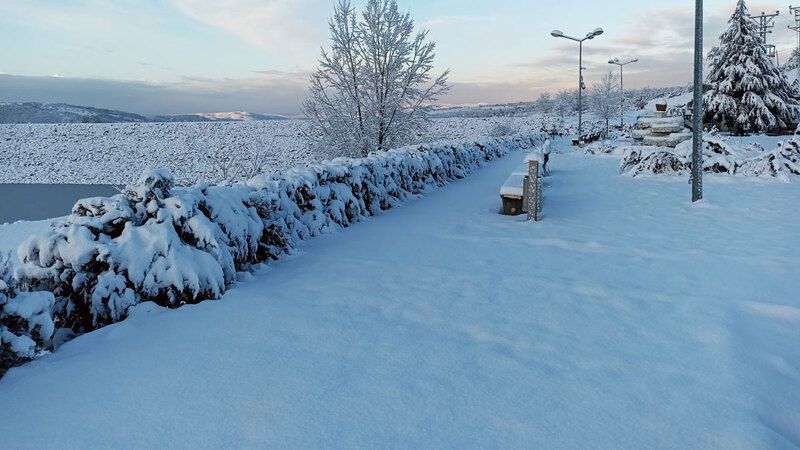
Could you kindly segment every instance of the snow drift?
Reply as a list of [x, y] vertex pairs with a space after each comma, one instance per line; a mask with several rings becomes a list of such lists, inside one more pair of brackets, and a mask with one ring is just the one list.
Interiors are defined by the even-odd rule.
[[[247, 182], [229, 186], [198, 185], [191, 187], [176, 187], [172, 174], [162, 170], [146, 170], [137, 183], [111, 198], [92, 198], [79, 201], [68, 218], [55, 223], [50, 234], [32, 237], [17, 249], [21, 264], [14, 273], [19, 284], [27, 289], [53, 292], [55, 299], [50, 308], [39, 308], [47, 317], [34, 322], [54, 321], [57, 330], [53, 339], [53, 325], [35, 334], [38, 348], [49, 349], [72, 337], [126, 319], [130, 307], [146, 301], [170, 308], [221, 297], [239, 273], [255, 264], [273, 260], [295, 248], [299, 242], [349, 225], [391, 208], [430, 189], [464, 177], [482, 165], [513, 150], [532, 148], [545, 142], [545, 135], [538, 133], [463, 144], [444, 142], [373, 153], [362, 159], [339, 158], [324, 164], [257, 176]], [[24, 361], [2, 361], [6, 368]]]

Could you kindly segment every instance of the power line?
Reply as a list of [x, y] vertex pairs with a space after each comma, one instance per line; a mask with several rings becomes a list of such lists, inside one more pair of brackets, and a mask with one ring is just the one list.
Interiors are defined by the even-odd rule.
[[[776, 58], [777, 56], [775, 45], [767, 44], [767, 35], [773, 33], [773, 28], [775, 27], [774, 20], [780, 15], [780, 11], [776, 11], [775, 13], [767, 14], [764, 12], [757, 16], [748, 15], [748, 17], [754, 21], [758, 27], [758, 33], [761, 40], [765, 46], [769, 57]], [[799, 22], [797, 26], [800, 26]]]
[[[800, 80], [800, 7], [794, 7], [790, 5], [789, 9], [790, 11], [790, 15], [793, 15], [794, 19], [794, 25], [787, 26], [789, 29], [794, 31], [797, 33], [798, 41], [797, 51], [794, 63], [797, 64], [797, 72], [798, 80]], [[788, 61], [791, 61], [791, 55]]]

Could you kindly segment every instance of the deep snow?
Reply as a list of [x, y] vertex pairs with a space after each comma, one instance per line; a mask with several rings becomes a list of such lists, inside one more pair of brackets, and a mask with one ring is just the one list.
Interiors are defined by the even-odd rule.
[[706, 177], [706, 202], [691, 206], [685, 178], [635, 180], [618, 176], [618, 160], [555, 154], [545, 192], [544, 221], [535, 223], [499, 215], [498, 187], [519, 164], [523, 155], [515, 153], [464, 180], [343, 232], [310, 241], [298, 255], [261, 270], [217, 301], [164, 312], [141, 304], [132, 318], [76, 339], [49, 356], [10, 372], [0, 383], [0, 437], [8, 448], [137, 446], [142, 447], [415, 447], [476, 448], [499, 447], [582, 448], [791, 448], [800, 444], [800, 239], [799, 184], [725, 177]]

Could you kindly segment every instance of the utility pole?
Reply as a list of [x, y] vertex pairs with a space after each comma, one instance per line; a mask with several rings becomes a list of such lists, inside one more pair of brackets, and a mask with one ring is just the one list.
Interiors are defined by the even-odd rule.
[[798, 37], [798, 42], [797, 53], [795, 53], [795, 60], [794, 62], [797, 66], [797, 82], [800, 83], [800, 7], [789, 6], [790, 14], [794, 16], [794, 26], [789, 26], [788, 28], [796, 32]]
[[703, 99], [703, 0], [696, 0], [695, 22], [694, 75], [693, 126], [692, 187], [692, 202], [700, 201], [703, 197], [703, 158], [702, 149], [703, 145], [702, 132], [704, 110]]
[[777, 58], [776, 46], [767, 43], [767, 35], [773, 33], [774, 23], [775, 19], [780, 15], [780, 11], [776, 11], [775, 13], [767, 14], [764, 12], [757, 16], [748, 15], [748, 17], [756, 23], [758, 27], [758, 33], [761, 40], [765, 46], [769, 57], [773, 58]]

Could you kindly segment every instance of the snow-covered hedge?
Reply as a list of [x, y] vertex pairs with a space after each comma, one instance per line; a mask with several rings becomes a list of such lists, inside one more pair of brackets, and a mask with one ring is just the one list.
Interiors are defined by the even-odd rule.
[[[721, 138], [714, 136], [704, 136], [704, 172], [749, 176], [765, 176], [786, 179], [791, 175], [800, 175], [800, 136], [796, 136], [771, 151], [755, 150], [738, 148]], [[681, 144], [676, 148], [631, 146], [624, 149], [620, 170], [622, 174], [630, 176], [669, 174], [686, 174], [692, 171], [692, 142], [688, 141]]]
[[92, 198], [79, 201], [68, 218], [54, 225], [51, 234], [32, 237], [17, 249], [21, 265], [15, 272], [20, 283], [30, 290], [47, 290], [56, 295], [51, 312], [61, 337], [84, 333], [124, 319], [130, 307], [147, 300], [170, 308], [220, 297], [239, 272], [292, 250], [300, 241], [341, 228], [398, 205], [406, 199], [465, 176], [487, 162], [516, 149], [530, 149], [546, 141], [543, 132], [464, 144], [445, 142], [374, 153], [362, 159], [343, 158], [305, 168], [260, 175], [245, 183], [229, 186], [176, 187], [173, 176], [167, 171], [147, 170], [137, 182], [112, 198]]
[[54, 326], [51, 314], [51, 309], [54, 303], [53, 295], [48, 292], [18, 292], [9, 265], [9, 258], [0, 258], [0, 378], [7, 369], [31, 360], [43, 349], [53, 336]]

